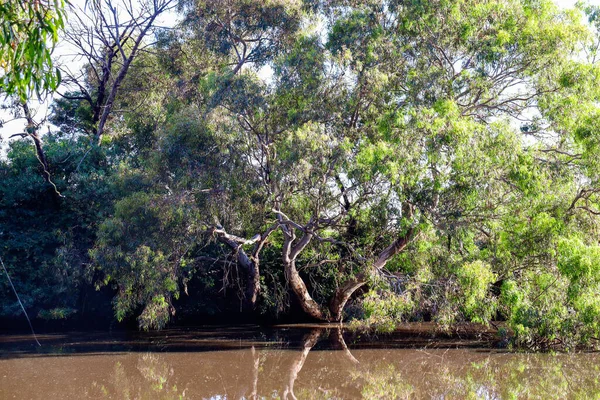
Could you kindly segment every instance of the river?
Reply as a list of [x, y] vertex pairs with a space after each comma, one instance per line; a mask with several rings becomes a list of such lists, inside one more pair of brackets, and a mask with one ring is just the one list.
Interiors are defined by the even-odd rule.
[[428, 336], [399, 334], [371, 336], [341, 330], [333, 326], [282, 326], [268, 329], [249, 326], [235, 327], [206, 327], [195, 329], [172, 329], [151, 333], [121, 332], [74, 332], [38, 335], [42, 346], [38, 348], [30, 335], [0, 334], [0, 399], [350, 399], [573, 399], [600, 398], [600, 353], [525, 353], [489, 348], [485, 341], [466, 338], [439, 340]]

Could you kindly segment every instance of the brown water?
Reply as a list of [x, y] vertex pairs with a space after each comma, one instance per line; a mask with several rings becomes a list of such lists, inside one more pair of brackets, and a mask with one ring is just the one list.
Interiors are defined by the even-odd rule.
[[200, 330], [169, 330], [152, 334], [122, 333], [73, 333], [41, 336], [42, 347], [35, 346], [28, 335], [0, 335], [0, 399], [292, 399], [461, 399], [470, 398], [493, 399], [575, 399], [600, 398], [600, 353], [579, 353], [571, 354], [515, 353], [481, 348], [489, 343], [476, 340], [433, 339], [427, 333], [416, 336], [404, 334], [366, 338], [331, 327], [324, 329], [287, 327], [265, 330], [248, 327], [233, 328], [204, 328]]

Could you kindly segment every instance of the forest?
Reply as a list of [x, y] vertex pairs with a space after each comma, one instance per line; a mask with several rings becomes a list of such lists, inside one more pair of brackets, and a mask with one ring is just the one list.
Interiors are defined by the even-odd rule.
[[[432, 321], [443, 329], [469, 322], [495, 327], [511, 346], [598, 346], [600, 332], [600, 7], [579, 4], [570, 10], [547, 0], [142, 0], [137, 4], [122, 0], [90, 0], [79, 6], [58, 0], [23, 3], [10, 0], [0, 5], [0, 51], [0, 84], [4, 113], [22, 121], [22, 130], [2, 133], [0, 164], [0, 257], [6, 269], [0, 275], [0, 318], [6, 325], [23, 318], [9, 276], [34, 324], [44, 320], [85, 321], [104, 318], [150, 330], [188, 321], [344, 321], [355, 327], [390, 331], [403, 322]], [[67, 45], [76, 62], [55, 57], [51, 43]], [[47, 115], [35, 111], [39, 97], [50, 103]], [[158, 22], [164, 15], [177, 15], [172, 27]]]

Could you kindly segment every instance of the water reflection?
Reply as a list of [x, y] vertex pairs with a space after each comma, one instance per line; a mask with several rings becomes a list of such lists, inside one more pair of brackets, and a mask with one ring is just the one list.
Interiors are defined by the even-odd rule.
[[[264, 337], [234, 338], [223, 332], [217, 335], [186, 333], [191, 341], [224, 342], [220, 350], [192, 347], [196, 351], [178, 351], [156, 352], [133, 347], [134, 351], [108, 353], [104, 351], [80, 351], [84, 343], [73, 341], [55, 347], [63, 353], [36, 354], [7, 349], [6, 344], [0, 344], [0, 399], [20, 398], [45, 399], [319, 399], [419, 399], [423, 398], [444, 399], [480, 398], [485, 399], [583, 399], [600, 397], [600, 354], [524, 354], [466, 349], [388, 349], [381, 340], [379, 348], [369, 348], [353, 341], [347, 342], [341, 329], [315, 329]], [[149, 344], [169, 348], [168, 337]], [[175, 336], [174, 341], [181, 345], [186, 341], [180, 336]], [[131, 340], [129, 346], [138, 342]]]
[[137, 354], [136, 371], [130, 371], [129, 366], [121, 361], [114, 362], [114, 369], [107, 380], [93, 381], [88, 390], [84, 390], [84, 398], [107, 399], [145, 399], [149, 398], [174, 399], [187, 398], [188, 389], [186, 384], [182, 387], [178, 385], [177, 379], [174, 368], [161, 355], [154, 353]]
[[287, 383], [282, 397], [286, 400], [290, 398], [295, 400], [297, 399], [294, 393], [294, 385], [299, 373], [303, 367], [309, 352], [319, 339], [323, 331], [319, 329], [314, 329], [304, 338], [301, 352], [295, 357], [289, 368], [289, 373]]

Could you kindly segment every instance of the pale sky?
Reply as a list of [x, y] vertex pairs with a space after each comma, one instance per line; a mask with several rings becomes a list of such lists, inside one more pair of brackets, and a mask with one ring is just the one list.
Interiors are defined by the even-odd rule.
[[[0, 157], [5, 156], [6, 147], [9, 136], [23, 131], [25, 125], [23, 119], [4, 123], [0, 130]], [[43, 118], [48, 112], [49, 101], [41, 104], [35, 102], [29, 107], [33, 110], [36, 110], [37, 118]], [[171, 13], [162, 17], [159, 25], [166, 26], [173, 26], [176, 20], [175, 14]], [[61, 62], [65, 62], [65, 55], [70, 53], [68, 47], [61, 46], [59, 42], [54, 54], [58, 55]], [[571, 8], [576, 4], [577, 0], [555, 0], [556, 5], [566, 8]], [[12, 117], [6, 112], [0, 111], [0, 120], [5, 121], [9, 121]], [[72, 0], [72, 3], [82, 6], [86, 0]], [[590, 4], [600, 5], [600, 0], [593, 0], [586, 2]], [[76, 65], [78, 60], [68, 60], [71, 64]], [[46, 131], [47, 127], [42, 129], [42, 132]]]

